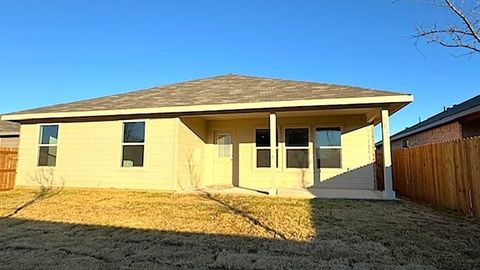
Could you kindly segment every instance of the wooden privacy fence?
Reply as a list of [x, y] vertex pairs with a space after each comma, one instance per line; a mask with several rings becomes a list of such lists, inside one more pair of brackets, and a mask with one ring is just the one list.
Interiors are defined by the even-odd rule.
[[15, 180], [16, 168], [18, 156], [18, 152], [17, 148], [0, 148], [0, 191], [13, 189], [15, 184]]
[[395, 191], [400, 195], [443, 206], [463, 212], [472, 215], [480, 216], [480, 137], [466, 139], [395, 150], [393, 153], [393, 165], [394, 187]]
[[382, 191], [384, 190], [384, 185], [383, 158], [383, 151], [380, 149], [376, 149], [375, 152], [375, 161], [376, 159], [375, 166], [375, 175], [376, 185], [376, 189]]

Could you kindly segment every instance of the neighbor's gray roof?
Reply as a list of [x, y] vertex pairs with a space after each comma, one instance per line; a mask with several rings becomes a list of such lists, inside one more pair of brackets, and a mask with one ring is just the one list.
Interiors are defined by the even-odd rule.
[[410, 135], [448, 123], [470, 114], [475, 113], [480, 111], [480, 95], [476, 96], [452, 107], [445, 110], [425, 120], [403, 130], [391, 136], [391, 140], [397, 140]]
[[6, 121], [0, 121], [0, 135], [12, 135], [19, 134], [20, 128], [20, 124], [14, 122]]
[[348, 98], [401, 95], [401, 93], [373, 90], [363, 88], [339, 85], [256, 77], [229, 74], [220, 76], [194, 80], [162, 86], [121, 94], [56, 105], [17, 112], [12, 114], [26, 114], [64, 112], [95, 111], [99, 110], [148, 108], [195, 105], [209, 105], [279, 101], [287, 101], [317, 99]]

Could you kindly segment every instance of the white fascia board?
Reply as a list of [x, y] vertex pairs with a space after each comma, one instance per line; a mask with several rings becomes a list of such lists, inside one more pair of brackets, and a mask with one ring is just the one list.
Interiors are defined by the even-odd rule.
[[182, 113], [201, 112], [205, 111], [209, 112], [229, 110], [267, 109], [284, 108], [292, 108], [316, 106], [328, 106], [376, 104], [395, 103], [409, 103], [413, 101], [413, 95], [395, 95], [391, 96], [371, 97], [349, 98], [319, 99], [305, 100], [281, 101], [250, 103], [218, 104], [206, 105], [178, 106], [149, 108], [125, 109], [113, 110], [80, 111], [76, 112], [59, 112], [41, 113], [9, 114], [1, 116], [1, 120], [19, 121], [23, 120], [34, 119], [62, 118], [77, 117], [109, 116], [122, 115], [145, 114], [172, 113]]

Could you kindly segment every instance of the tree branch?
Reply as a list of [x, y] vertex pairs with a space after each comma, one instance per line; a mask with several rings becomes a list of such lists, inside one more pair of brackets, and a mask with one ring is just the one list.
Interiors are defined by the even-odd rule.
[[441, 29], [425, 30], [425, 32], [422, 28], [422, 32], [418, 32], [420, 33], [414, 36], [415, 37], [423, 37], [429, 35], [440, 34], [444, 34], [446, 33], [451, 34], [453, 33], [466, 35], [473, 36], [471, 33], [460, 29], [450, 28], [446, 29]]
[[480, 49], [477, 48], [467, 44], [450, 44], [445, 42], [441, 40], [437, 40], [433, 39], [428, 41], [430, 42], [439, 44], [442, 46], [450, 48], [464, 48], [469, 49], [476, 52], [480, 53]]
[[451, 10], [460, 17], [468, 28], [472, 35], [478, 41], [476, 42], [480, 42], [480, 37], [478, 33], [475, 29], [474, 27], [465, 15], [461, 12], [452, 4], [450, 0], [445, 0], [445, 1]]
[[479, 14], [476, 10], [480, 8], [480, 1], [466, 7], [463, 2], [459, 5], [454, 4], [453, 0], [433, 0], [427, 3], [423, 1], [419, 3], [434, 5], [446, 10], [457, 18], [457, 23], [448, 23], [444, 26], [437, 26], [436, 21], [432, 27], [425, 27], [421, 25], [416, 27], [417, 34], [411, 37], [416, 39], [415, 45], [420, 38], [425, 39], [427, 43], [435, 43], [448, 48], [463, 48], [469, 50], [473, 53], [480, 53], [480, 21]]

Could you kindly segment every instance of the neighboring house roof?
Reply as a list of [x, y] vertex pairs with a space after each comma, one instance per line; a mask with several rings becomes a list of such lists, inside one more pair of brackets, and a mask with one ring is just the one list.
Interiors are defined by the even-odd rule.
[[426, 130], [434, 128], [456, 120], [465, 116], [469, 115], [473, 113], [480, 112], [480, 94], [472, 98], [445, 110], [421, 122], [395, 134], [391, 136], [391, 140], [397, 140], [420, 132]]
[[19, 135], [20, 131], [20, 124], [14, 122], [6, 121], [0, 121], [0, 135]]
[[299, 100], [340, 99], [370, 97], [370, 98], [396, 96], [400, 95], [409, 97], [411, 102], [411, 96], [401, 93], [373, 90], [364, 88], [330, 84], [265, 78], [230, 74], [166, 85], [143, 90], [74, 102], [16, 112], [8, 115], [16, 115], [85, 112], [155, 108], [199, 106], [243, 104], [252, 103], [295, 101]]

